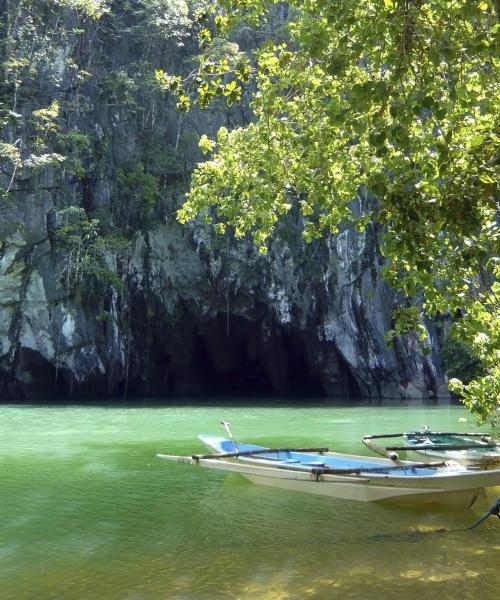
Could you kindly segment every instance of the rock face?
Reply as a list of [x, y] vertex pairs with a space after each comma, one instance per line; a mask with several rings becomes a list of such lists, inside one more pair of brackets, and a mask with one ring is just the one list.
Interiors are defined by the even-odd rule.
[[[48, 25], [53, 24], [52, 60], [40, 63], [29, 84], [38, 91], [36, 98], [19, 96], [13, 109], [24, 117], [23, 126], [8, 124], [2, 137], [11, 144], [20, 135], [25, 153], [31, 152], [33, 135], [30, 113], [56, 99], [63, 108], [58, 118], [60, 136], [46, 142], [54, 152], [67, 139], [79, 139], [79, 146], [63, 146], [74, 166], [22, 167], [12, 181], [10, 170], [3, 168], [0, 183], [11, 192], [1, 198], [0, 253], [0, 399], [65, 396], [307, 396], [429, 398], [446, 395], [445, 380], [435, 351], [426, 357], [420, 354], [414, 341], [397, 342], [394, 350], [387, 350], [383, 334], [390, 328], [395, 296], [381, 280], [377, 232], [372, 226], [362, 234], [350, 229], [307, 246], [302, 242], [300, 216], [292, 214], [282, 223], [266, 257], [258, 254], [250, 242], [218, 237], [201, 223], [185, 228], [174, 220], [191, 168], [198, 159], [197, 140], [202, 133], [213, 134], [220, 125], [232, 126], [250, 119], [247, 109], [216, 106], [206, 112], [194, 111], [186, 117], [178, 116], [172, 99], [158, 95], [149, 77], [158, 66], [178, 72], [192, 53], [188, 39], [154, 35], [120, 2], [113, 2], [110, 13], [97, 22], [87, 19], [81, 23], [69, 8], [45, 15]], [[147, 210], [133, 205], [146, 197], [148, 184], [155, 184]], [[433, 349], [438, 347], [437, 335], [429, 324]], [[74, 138], [74, 131], [85, 133], [85, 139]], [[4, 1], [13, 18], [14, 5]], [[79, 229], [67, 229], [77, 221]], [[101, 271], [92, 270], [98, 261]]]

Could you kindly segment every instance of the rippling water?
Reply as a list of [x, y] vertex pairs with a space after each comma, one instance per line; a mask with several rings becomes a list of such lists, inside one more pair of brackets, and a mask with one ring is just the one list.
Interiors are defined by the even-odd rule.
[[158, 600], [250, 600], [349, 599], [420, 600], [424, 594], [439, 594], [441, 599], [496, 599], [500, 583], [500, 521], [491, 518], [476, 530], [436, 533], [437, 528], [458, 529], [466, 527], [487, 510], [500, 493], [500, 488], [492, 489], [469, 510], [422, 510], [375, 504], [362, 504], [258, 486], [236, 476], [156, 460], [154, 453], [189, 454], [203, 449], [195, 437], [200, 433], [221, 433], [220, 418], [230, 420], [235, 437], [252, 443], [311, 446], [326, 445], [338, 451], [369, 453], [360, 442], [361, 434], [407, 430], [426, 424], [438, 429], [474, 430], [474, 420], [459, 407], [430, 407], [374, 406], [345, 408], [326, 406], [261, 407], [197, 406], [142, 408], [0, 406], [0, 600]]

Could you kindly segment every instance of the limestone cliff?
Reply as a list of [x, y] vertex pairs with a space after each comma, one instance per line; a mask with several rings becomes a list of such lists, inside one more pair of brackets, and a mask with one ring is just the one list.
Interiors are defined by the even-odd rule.
[[[281, 225], [266, 257], [258, 254], [250, 242], [218, 237], [201, 223], [185, 228], [174, 220], [195, 161], [203, 160], [196, 147], [200, 134], [212, 135], [222, 125], [231, 127], [252, 117], [244, 104], [228, 109], [221, 104], [183, 116], [176, 112], [173, 100], [155, 89], [154, 68], [176, 71], [187, 69], [196, 50], [190, 40], [189, 19], [182, 13], [168, 35], [161, 27], [154, 28], [144, 2], [111, 1], [110, 11], [97, 20], [87, 17], [70, 2], [0, 2], [4, 83], [1, 91], [2, 141], [21, 152], [17, 167], [4, 151], [0, 181], [5, 192], [0, 198], [0, 399], [59, 395], [166, 396], [204, 395], [323, 396], [426, 398], [447, 394], [435, 349], [428, 357], [419, 353], [414, 341], [397, 342], [394, 350], [387, 350], [383, 334], [390, 329], [394, 295], [382, 281], [376, 229], [369, 227], [363, 234], [347, 229], [340, 234], [306, 246], [302, 241], [300, 216], [292, 215]], [[435, 331], [429, 327], [434, 349], [438, 346]], [[253, 43], [248, 31], [244, 43]]]

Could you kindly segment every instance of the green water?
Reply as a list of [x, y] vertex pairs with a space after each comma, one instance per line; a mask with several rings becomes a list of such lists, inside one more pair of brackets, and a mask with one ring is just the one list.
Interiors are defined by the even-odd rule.
[[257, 486], [234, 474], [225, 474], [157, 460], [154, 453], [186, 454], [203, 450], [195, 438], [200, 432], [221, 434], [220, 418], [231, 421], [234, 435], [248, 442], [279, 445], [328, 446], [337, 450], [369, 454], [359, 440], [363, 433], [399, 431], [426, 425], [441, 429], [474, 429], [474, 420], [458, 407], [269, 407], [185, 406], [162, 408], [44, 407], [0, 406], [0, 600], [76, 600], [215, 600], [390, 599], [420, 600], [426, 594], [438, 594], [441, 599], [497, 599], [500, 585], [500, 520], [491, 518], [473, 532], [429, 533], [440, 528], [457, 529], [468, 526], [491, 506], [500, 491], [493, 488], [469, 510], [422, 510], [375, 504], [356, 503]]

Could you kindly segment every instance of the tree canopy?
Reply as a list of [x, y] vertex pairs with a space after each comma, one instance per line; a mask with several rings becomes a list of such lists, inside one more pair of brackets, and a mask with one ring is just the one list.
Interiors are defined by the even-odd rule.
[[[177, 214], [182, 223], [201, 215], [221, 233], [232, 227], [237, 237], [251, 235], [263, 253], [280, 217], [296, 207], [303, 213], [303, 239], [313, 241], [346, 225], [362, 228], [372, 222], [380, 223], [387, 281], [418, 300], [401, 309], [394, 334], [423, 332], [418, 305], [429, 315], [448, 315], [454, 319], [454, 331], [470, 345], [483, 366], [482, 374], [466, 384], [455, 378], [450, 385], [481, 418], [499, 419], [500, 377], [499, 189], [500, 135], [499, 63], [500, 3], [496, 0], [378, 0], [358, 1], [290, 0], [287, 19], [281, 24], [276, 16], [284, 4], [268, 0], [223, 0], [198, 11], [199, 37], [202, 50], [199, 67], [184, 78], [159, 71], [156, 76], [165, 88], [178, 95], [178, 108], [186, 111], [193, 101], [202, 107], [218, 95], [231, 104], [248, 93], [256, 120], [235, 130], [220, 129], [215, 141], [203, 136], [199, 145], [210, 156], [195, 169], [186, 202]], [[212, 56], [210, 49], [245, 25], [262, 28], [264, 41], [251, 55], [233, 51]], [[359, 193], [376, 197], [373, 208], [355, 217], [350, 210], [352, 201]]]

